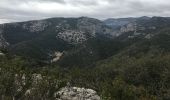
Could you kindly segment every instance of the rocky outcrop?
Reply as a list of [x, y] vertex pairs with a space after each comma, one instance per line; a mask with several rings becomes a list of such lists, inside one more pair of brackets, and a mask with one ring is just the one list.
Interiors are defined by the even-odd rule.
[[[56, 26], [56, 29], [57, 31], [61, 29], [62, 31], [58, 33], [57, 37], [69, 43], [74, 44], [78, 44], [83, 42], [89, 39], [90, 38], [95, 37], [95, 36], [100, 34], [104, 35], [108, 34], [111, 35], [115, 34], [112, 29], [103, 24], [102, 22], [96, 19], [84, 17], [82, 17], [78, 19], [76, 23], [76, 28], [72, 28], [69, 24], [65, 22], [63, 26], [63, 23]], [[63, 27], [64, 25], [64, 29]]]
[[[23, 96], [22, 100], [100, 100], [100, 98], [97, 94], [97, 92], [91, 89], [88, 89], [76, 87], [70, 87], [72, 86], [68, 83], [67, 82], [67, 86], [62, 82], [64, 81], [58, 80], [52, 78], [54, 77], [44, 76], [41, 74], [35, 73], [31, 75], [28, 75], [20, 73], [21, 74], [15, 74], [14, 77], [14, 97], [18, 98], [17, 97], [18, 94], [23, 94]], [[1, 68], [0, 70], [1, 72]], [[18, 100], [17, 98], [16, 100]], [[66, 87], [63, 87], [64, 86]]]
[[0, 51], [0, 56], [4, 56], [5, 54]]
[[56, 61], [60, 60], [61, 56], [62, 58], [63, 52], [55, 51], [57, 52], [54, 52], [53, 56], [52, 54], [53, 57], [51, 61], [51, 63], [54, 62], [58, 62]]
[[[29, 88], [25, 90], [23, 90], [23, 86], [25, 86], [27, 81], [25, 80], [29, 77], [27, 75], [27, 78], [25, 74], [21, 75], [16, 74], [15, 76], [15, 80], [16, 94], [20, 92], [24, 91], [24, 96], [27, 98], [32, 97], [30, 98], [34, 98], [38, 97], [36, 95], [40, 96], [41, 99], [46, 100], [47, 100], [49, 94], [50, 88], [47, 88], [49, 86], [50, 84], [48, 82], [50, 78], [51, 77], [42, 76], [41, 74], [34, 73], [31, 77], [31, 84]], [[100, 98], [97, 94], [97, 92], [91, 89], [88, 89], [76, 87], [71, 87], [69, 83], [66, 84], [68, 85], [64, 87], [60, 87], [60, 80], [52, 80], [50, 81], [55, 83], [52, 83], [54, 87], [53, 87], [55, 91], [51, 92], [52, 94], [53, 100], [100, 100]], [[39, 95], [42, 93], [47, 96], [42, 97]], [[43, 90], [43, 88], [45, 88], [47, 89]], [[45, 87], [40, 87], [43, 86]], [[54, 82], [55, 81], [57, 82]]]
[[135, 31], [136, 28], [135, 25], [136, 24], [130, 23], [126, 25], [121, 27], [120, 32], [123, 33], [131, 31]]
[[151, 39], [154, 35], [152, 34], [148, 34], [144, 37], [147, 39]]
[[22, 27], [24, 28], [22, 29], [25, 29], [31, 32], [39, 32], [45, 30], [45, 28], [51, 23], [49, 23], [45, 21], [31, 21], [33, 22], [24, 23]]
[[57, 37], [69, 43], [74, 44], [81, 43], [85, 41], [86, 41], [87, 37], [86, 39], [85, 33], [81, 31], [67, 30], [66, 31], [58, 33]]
[[58, 90], [57, 94], [56, 92], [54, 96], [58, 99], [56, 100], [100, 100], [100, 98], [97, 94], [96, 91], [92, 90], [93, 89], [88, 89], [76, 87], [63, 87], [65, 88], [61, 88], [59, 92]]

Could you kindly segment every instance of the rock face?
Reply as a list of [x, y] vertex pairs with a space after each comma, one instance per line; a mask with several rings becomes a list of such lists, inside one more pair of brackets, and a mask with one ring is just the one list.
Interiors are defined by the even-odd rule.
[[71, 30], [66, 30], [66, 31], [58, 33], [57, 37], [58, 37], [63, 40], [69, 43], [74, 44], [81, 43], [85, 41], [86, 41], [86, 35], [85, 37], [84, 32]]
[[63, 52], [56, 51], [55, 53], [54, 51], [54, 55], [52, 56], [54, 56], [52, 60], [50, 61], [52, 62], [56, 62], [60, 59], [63, 54]]
[[[77, 28], [71, 28], [71, 25], [70, 25], [65, 21], [62, 23], [56, 26], [56, 30], [58, 31], [61, 27], [62, 31], [58, 33], [57, 37], [71, 44], [78, 44], [83, 42], [89, 39], [90, 38], [95, 37], [97, 35], [102, 34], [106, 35], [104, 34], [114, 35], [112, 29], [107, 27], [107, 26], [100, 21], [96, 19], [84, 17], [80, 17], [82, 18], [78, 18], [75, 24], [76, 24], [75, 27]], [[64, 26], [64, 28], [62, 27]], [[64, 22], [64, 25], [63, 24]]]
[[48, 22], [44, 21], [34, 21], [30, 22], [23, 24], [23, 29], [25, 29], [31, 32], [39, 32], [45, 30], [45, 28], [50, 24]]
[[120, 30], [122, 33], [131, 31], [135, 31], [135, 24], [131, 23], [127, 24], [126, 26], [122, 26]]
[[100, 100], [100, 98], [97, 94], [96, 91], [92, 90], [93, 89], [89, 89], [74, 87], [63, 87], [65, 88], [61, 88], [60, 92], [59, 90], [54, 96], [58, 99], [56, 100]]

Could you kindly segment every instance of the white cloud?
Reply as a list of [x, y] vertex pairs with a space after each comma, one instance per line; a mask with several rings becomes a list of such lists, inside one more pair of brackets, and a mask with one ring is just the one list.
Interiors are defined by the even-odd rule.
[[19, 21], [38, 19], [50, 17], [72, 17], [87, 16], [92, 17], [99, 18], [120, 17], [128, 17], [133, 16], [131, 17], [140, 16], [170, 16], [170, 1], [168, 0], [0, 0], [0, 23], [6, 22]]

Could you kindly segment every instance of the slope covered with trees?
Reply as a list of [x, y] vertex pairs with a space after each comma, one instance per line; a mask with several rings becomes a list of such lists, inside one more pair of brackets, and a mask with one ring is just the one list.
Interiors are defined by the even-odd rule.
[[[42, 33], [41, 36], [35, 37], [35, 39], [15, 44], [9, 48], [1, 50], [0, 57], [0, 99], [5, 100], [9, 100], [13, 99], [20, 100], [40, 100], [44, 99], [53, 100], [57, 98], [54, 96], [59, 89], [65, 86], [69, 83], [72, 86], [90, 88], [96, 90], [98, 94], [102, 100], [170, 100], [170, 32], [169, 23], [170, 19], [161, 17], [154, 17], [152, 18], [141, 18], [136, 20], [135, 24], [134, 28], [131, 22], [126, 26], [122, 26], [124, 32], [115, 37], [111, 37], [111, 35], [105, 34], [98, 34], [97, 36], [88, 38], [89, 39], [79, 44], [71, 44], [61, 39], [56, 39], [56, 34], [48, 34]], [[46, 58], [47, 49], [63, 51], [64, 56], [61, 57], [59, 61], [52, 63], [43, 63], [37, 60], [37, 54], [42, 59]], [[73, 26], [76, 21], [75, 19], [71, 19], [67, 21]], [[28, 54], [24, 54], [27, 52], [24, 50], [28, 50]], [[55, 23], [54, 19], [49, 19], [47, 20], [53, 20]], [[40, 52], [42, 48], [44, 50]], [[30, 54], [31, 49], [33, 51]], [[21, 41], [20, 39], [17, 41]], [[47, 30], [50, 31], [51, 29]]]

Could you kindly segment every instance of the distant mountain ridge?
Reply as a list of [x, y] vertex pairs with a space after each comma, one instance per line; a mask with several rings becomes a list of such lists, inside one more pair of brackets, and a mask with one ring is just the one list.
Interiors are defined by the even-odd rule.
[[9, 53], [13, 55], [17, 55], [25, 57], [32, 59], [36, 59], [45, 62], [51, 62], [56, 61], [62, 64], [67, 61], [71, 63], [74, 62], [80, 62], [80, 64], [90, 62], [92, 62], [109, 57], [136, 43], [136, 42], [140, 42], [144, 40], [148, 40], [152, 39], [156, 35], [164, 33], [169, 31], [168, 27], [170, 26], [170, 18], [166, 17], [152, 17], [152, 18], [143, 16], [145, 17], [133, 18], [107, 19], [108, 20], [101, 21], [97, 19], [85, 17], [75, 18], [52, 18], [41, 20], [30, 21], [24, 22], [14, 23], [0, 24], [0, 47], [1, 49], [5, 48], [8, 49]]
[[37, 58], [42, 60], [46, 60], [52, 57], [51, 56], [51, 55], [55, 56], [55, 52], [63, 52], [68, 50], [77, 45], [81, 44], [91, 38], [94, 38], [99, 35], [110, 35], [113, 31], [110, 27], [106, 26], [103, 22], [97, 19], [84, 17], [79, 17], [81, 18], [53, 18], [42, 20], [29, 21], [25, 22], [13, 23], [9, 23], [0, 25], [1, 34], [0, 41], [2, 45], [1, 46], [0, 44], [1, 48], [6, 47], [8, 48], [9, 52], [13, 54], [25, 56], [33, 58]]

